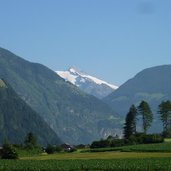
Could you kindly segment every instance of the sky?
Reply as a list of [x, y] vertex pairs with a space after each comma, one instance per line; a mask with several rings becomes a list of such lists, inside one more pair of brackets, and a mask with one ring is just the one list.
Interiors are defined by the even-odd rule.
[[149, 67], [166, 64], [171, 64], [171, 0], [0, 0], [0, 46], [9, 50], [21, 57], [32, 62], [40, 63], [48, 67], [53, 70], [66, 70], [70, 67], [75, 67], [92, 75], [119, 86], [142, 70]]

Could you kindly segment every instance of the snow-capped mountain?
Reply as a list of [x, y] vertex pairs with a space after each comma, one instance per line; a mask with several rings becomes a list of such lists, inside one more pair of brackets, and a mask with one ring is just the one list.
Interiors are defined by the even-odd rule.
[[99, 79], [95, 77], [89, 75], [79, 70], [74, 68], [71, 68], [67, 71], [56, 71], [57, 74], [61, 77], [67, 81], [68, 81], [75, 85], [85, 92], [94, 96], [101, 99], [102, 98], [106, 97], [108, 95], [118, 88], [116, 85], [114, 85], [110, 84], [105, 81]]

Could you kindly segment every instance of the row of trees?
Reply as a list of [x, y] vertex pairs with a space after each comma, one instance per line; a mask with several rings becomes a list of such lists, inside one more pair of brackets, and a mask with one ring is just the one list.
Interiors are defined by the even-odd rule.
[[[137, 132], [136, 125], [137, 127], [137, 122], [142, 122], [142, 127], [144, 134], [146, 134], [152, 123], [153, 119], [153, 114], [149, 105], [146, 101], [141, 101], [141, 103], [137, 106], [139, 107], [135, 107], [135, 105], [132, 105], [129, 110], [129, 111], [126, 116], [124, 127], [124, 137], [125, 139], [129, 139], [131, 136], [136, 134]], [[163, 125], [163, 136], [166, 137], [170, 137], [171, 135], [171, 101], [163, 101], [159, 106], [159, 110], [158, 112]]]
[[[102, 139], [99, 141], [95, 141], [91, 144], [90, 148], [98, 148], [113, 147], [117, 147], [126, 145], [137, 144], [160, 143], [164, 141], [164, 137], [171, 137], [171, 101], [164, 101], [157, 107], [159, 108], [158, 113], [161, 120], [163, 124], [163, 133], [155, 134], [147, 134], [148, 131], [153, 121], [153, 114], [151, 109], [149, 105], [146, 101], [141, 101], [139, 105], [136, 108], [134, 104], [130, 107], [129, 111], [126, 116], [124, 125], [123, 130], [124, 138], [120, 139], [117, 137], [112, 137], [110, 136], [106, 139]], [[140, 132], [137, 131], [139, 125], [139, 128], [141, 124], [142, 126], [142, 131]]]

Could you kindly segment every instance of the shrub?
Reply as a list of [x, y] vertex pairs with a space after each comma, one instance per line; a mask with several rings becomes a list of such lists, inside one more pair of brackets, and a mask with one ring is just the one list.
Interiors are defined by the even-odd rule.
[[164, 141], [164, 138], [159, 134], [147, 134], [147, 135], [143, 133], [136, 133], [136, 134], [131, 136], [128, 140], [125, 141], [125, 143], [129, 145], [134, 144], [143, 144], [156, 143], [160, 143]]
[[1, 158], [4, 159], [18, 159], [18, 155], [15, 149], [12, 145], [6, 143], [6, 144], [3, 145], [3, 148], [1, 152]]
[[110, 146], [113, 147], [120, 147], [125, 145], [124, 139], [114, 139], [113, 141], [112, 139]]
[[56, 146], [55, 149], [56, 152], [61, 152], [62, 150], [63, 149], [59, 146]]
[[48, 145], [46, 149], [45, 150], [48, 154], [52, 154], [55, 153], [56, 149], [56, 147], [52, 145]]
[[170, 138], [171, 136], [171, 130], [166, 130], [168, 131], [163, 131], [162, 137], [163, 136], [165, 138]]
[[53, 153], [62, 151], [62, 148], [59, 146], [52, 145], [48, 145], [45, 150], [48, 154], [53, 154]]
[[110, 147], [110, 142], [107, 140], [99, 140], [101, 141], [96, 141], [92, 142], [92, 145], [91, 143], [90, 148], [99, 148]]
[[145, 136], [143, 141], [145, 144], [152, 143], [159, 143], [164, 142], [164, 138], [159, 134], [150, 134]]

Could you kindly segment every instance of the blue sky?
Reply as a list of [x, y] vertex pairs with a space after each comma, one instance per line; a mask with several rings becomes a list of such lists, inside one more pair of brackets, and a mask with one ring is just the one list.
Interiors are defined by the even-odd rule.
[[153, 66], [165, 64], [171, 64], [171, 0], [0, 0], [0, 46], [8, 49], [20, 56], [32, 62], [38, 62], [43, 64], [54, 70], [67, 70], [71, 65], [116, 85], [120, 85], [135, 75], [135, 74], [143, 69]]

